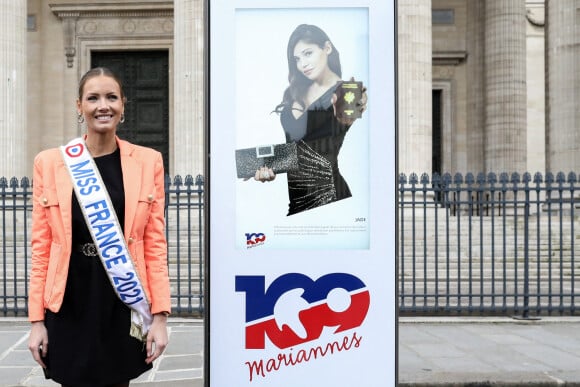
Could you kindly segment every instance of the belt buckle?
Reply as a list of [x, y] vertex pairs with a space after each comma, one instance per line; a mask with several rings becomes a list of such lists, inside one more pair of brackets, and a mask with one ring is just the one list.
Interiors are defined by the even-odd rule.
[[92, 257], [98, 255], [97, 249], [95, 244], [93, 243], [86, 243], [82, 245], [81, 250], [84, 255]]

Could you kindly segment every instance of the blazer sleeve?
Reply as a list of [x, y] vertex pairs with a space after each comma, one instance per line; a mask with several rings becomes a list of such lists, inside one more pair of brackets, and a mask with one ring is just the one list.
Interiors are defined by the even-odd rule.
[[37, 321], [44, 320], [44, 291], [46, 282], [52, 237], [46, 213], [41, 203], [41, 196], [44, 190], [44, 173], [42, 155], [40, 154], [34, 159], [33, 180], [33, 202], [32, 217], [31, 240], [31, 249], [32, 253], [29, 289], [28, 308], [28, 317], [29, 321]]
[[159, 152], [155, 152], [154, 172], [155, 198], [153, 202], [149, 219], [144, 231], [144, 256], [148, 281], [150, 289], [151, 303], [151, 310], [152, 314], [164, 312], [170, 312], [171, 308], [169, 279], [167, 257], [167, 244], [165, 234], [165, 219], [164, 215], [165, 205], [164, 176], [164, 172], [162, 156]]

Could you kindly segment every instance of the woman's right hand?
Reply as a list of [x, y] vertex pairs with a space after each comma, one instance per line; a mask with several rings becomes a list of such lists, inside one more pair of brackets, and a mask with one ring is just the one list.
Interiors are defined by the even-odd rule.
[[48, 350], [48, 333], [43, 321], [37, 321], [32, 323], [31, 331], [30, 331], [28, 347], [32, 354], [34, 360], [44, 368], [46, 368], [46, 364], [43, 362], [42, 358], [46, 357]]
[[257, 181], [265, 182], [274, 180], [276, 176], [272, 169], [267, 167], [260, 167], [256, 172], [254, 178]]

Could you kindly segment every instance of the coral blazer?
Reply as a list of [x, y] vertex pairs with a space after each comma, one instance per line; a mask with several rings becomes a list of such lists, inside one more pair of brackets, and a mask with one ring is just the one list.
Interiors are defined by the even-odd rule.
[[[34, 159], [33, 184], [33, 202], [31, 248], [32, 252], [29, 294], [29, 321], [44, 320], [45, 308], [57, 313], [62, 305], [66, 285], [72, 246], [72, 203], [73, 185], [59, 148], [53, 148], [39, 153]], [[120, 149], [125, 198], [125, 239], [132, 259], [150, 303], [152, 314], [170, 311], [171, 304], [167, 260], [167, 245], [165, 237], [164, 201], [165, 203], [163, 161], [160, 153], [152, 149], [132, 144], [117, 137], [117, 143]]]

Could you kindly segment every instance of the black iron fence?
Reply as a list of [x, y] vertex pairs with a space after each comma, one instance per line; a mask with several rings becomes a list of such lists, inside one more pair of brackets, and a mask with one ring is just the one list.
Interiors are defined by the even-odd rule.
[[[203, 199], [204, 181], [202, 176], [193, 177], [189, 175], [184, 178], [180, 176], [166, 177], [165, 183], [166, 201], [165, 215], [166, 219], [166, 234], [168, 242], [168, 261], [171, 287], [172, 313], [183, 316], [200, 316], [204, 313], [203, 276]], [[30, 264], [29, 238], [32, 203], [31, 181], [25, 177], [20, 180], [16, 178], [8, 179], [0, 177], [0, 221], [3, 225], [0, 243], [0, 279], [1, 283], [0, 304], [0, 315], [23, 316], [27, 314], [28, 287], [28, 276]]]
[[25, 177], [20, 182], [15, 177], [9, 180], [0, 177], [0, 222], [2, 223], [1, 258], [2, 292], [0, 299], [0, 307], [4, 316], [11, 314], [16, 315], [22, 315], [27, 313], [29, 262], [29, 245], [28, 240], [31, 208], [30, 201], [32, 193], [29, 179]]
[[514, 315], [527, 318], [542, 314], [572, 315], [577, 313], [576, 302], [577, 298], [575, 245], [578, 216], [577, 207], [578, 183], [575, 173], [541, 175], [492, 174], [467, 175], [421, 175], [399, 176], [399, 298], [401, 314], [445, 314]]
[[[572, 315], [577, 313], [575, 302], [577, 298], [575, 245], [578, 216], [575, 199], [579, 188], [576, 174], [561, 174], [554, 175], [483, 174], [449, 175], [401, 175], [398, 182], [399, 196], [398, 214], [399, 218], [399, 303], [401, 315], [431, 314], [450, 315], [515, 315], [527, 318], [542, 314]], [[171, 282], [172, 312], [177, 315], [204, 315], [203, 210], [204, 177], [176, 176], [165, 180], [168, 259]], [[0, 245], [1, 315], [27, 315], [30, 215], [31, 211], [31, 183], [28, 178], [0, 178], [0, 219], [2, 230]]]

